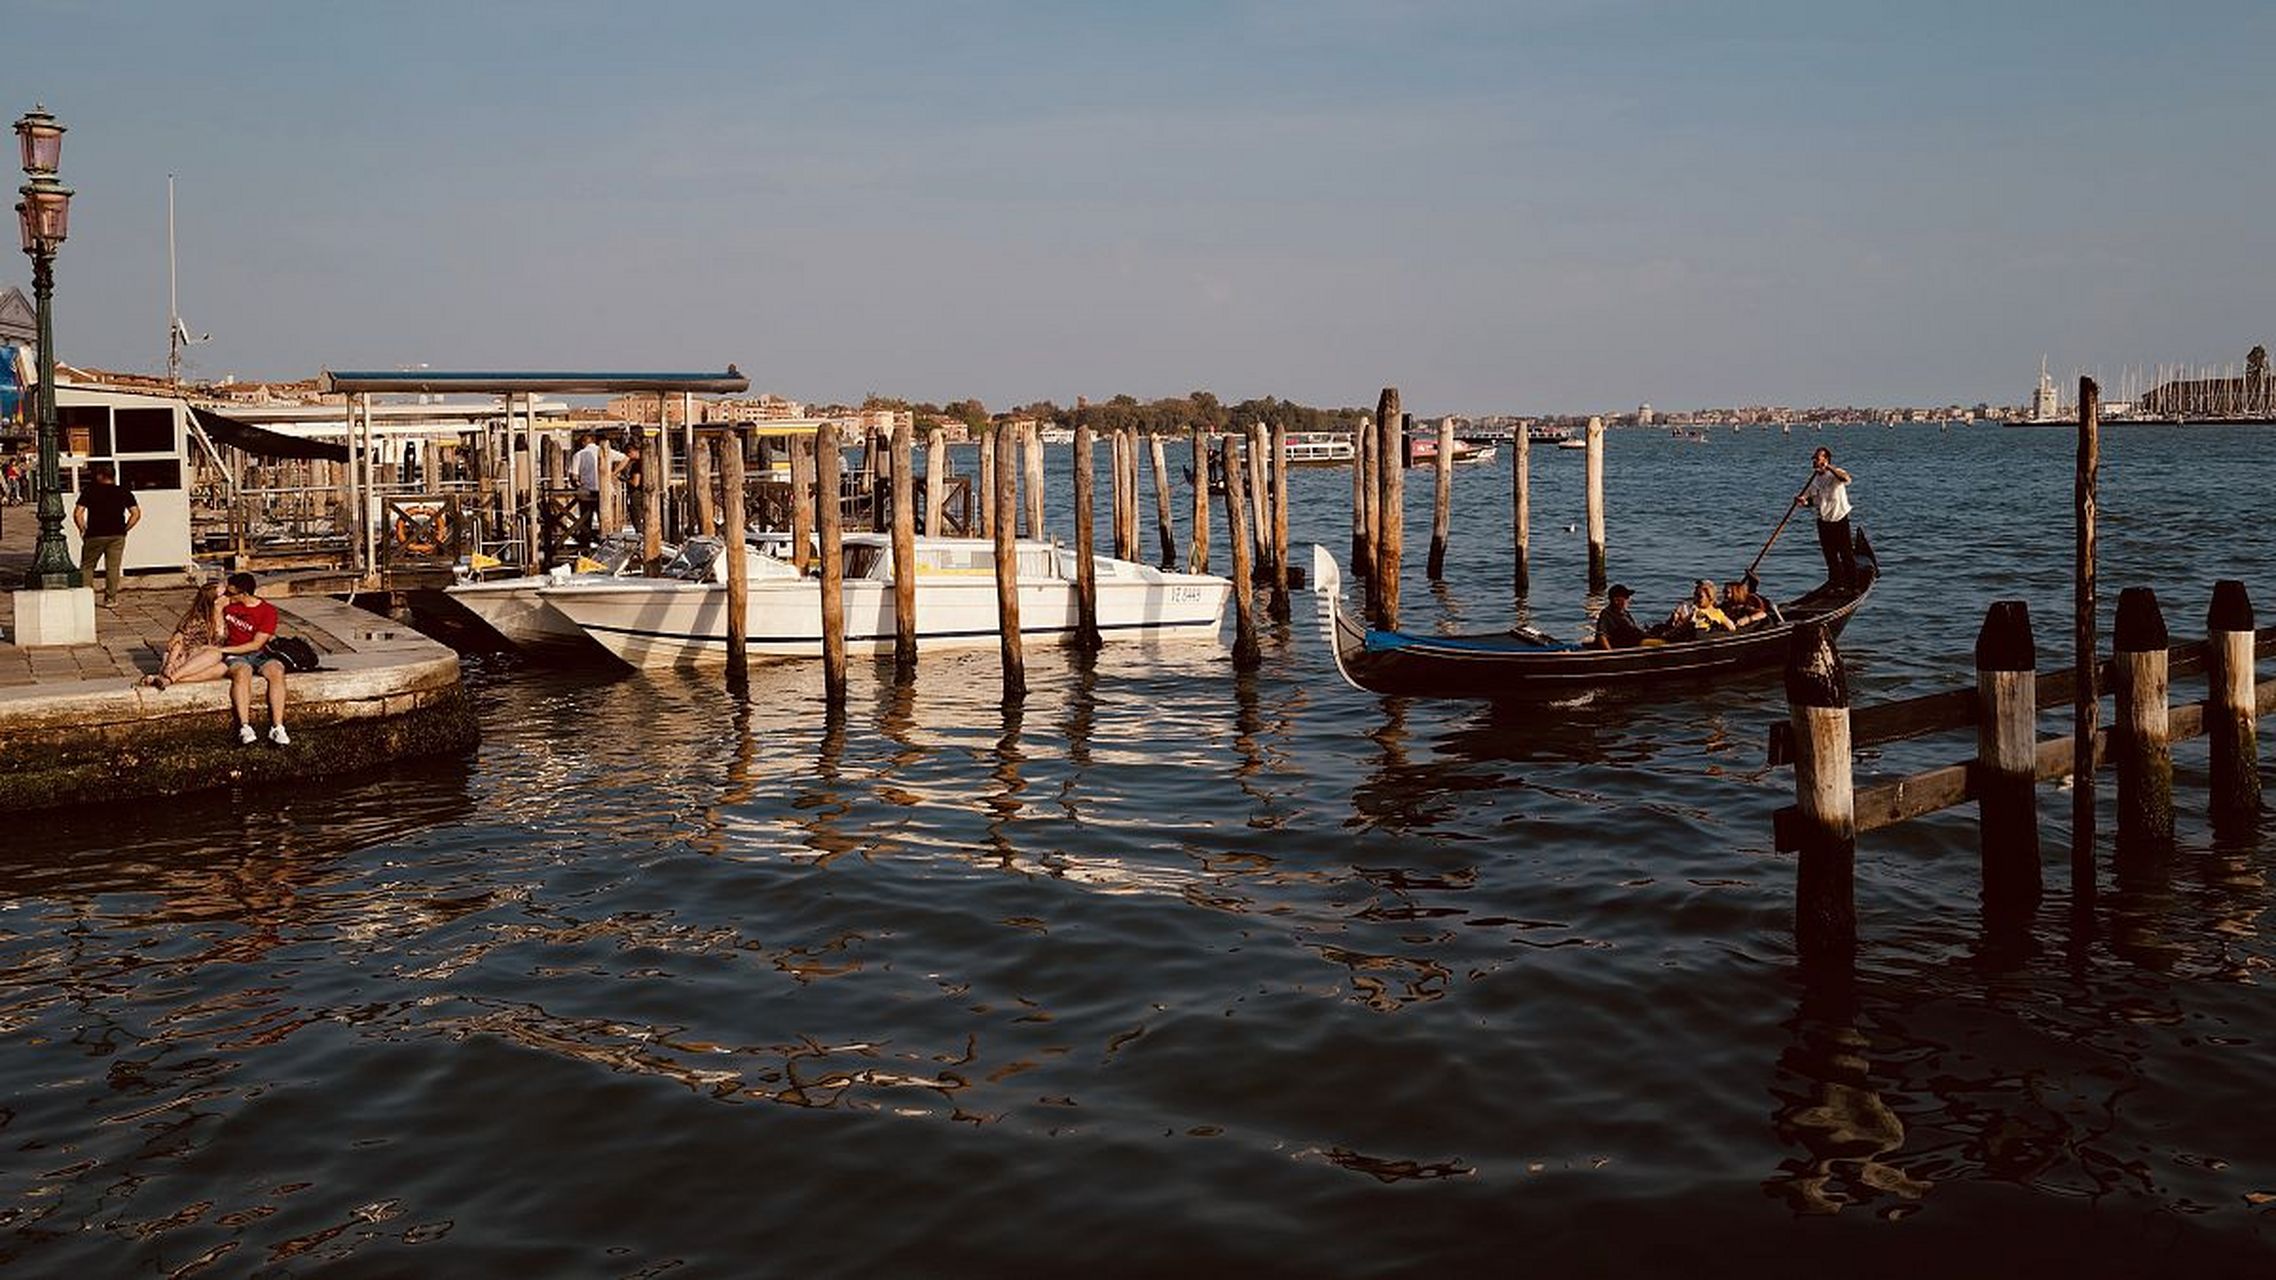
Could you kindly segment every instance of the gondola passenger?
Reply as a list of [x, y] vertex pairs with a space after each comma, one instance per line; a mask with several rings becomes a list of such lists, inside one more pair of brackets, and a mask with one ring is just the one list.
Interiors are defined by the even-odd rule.
[[1608, 605], [1597, 618], [1596, 636], [1591, 646], [1600, 649], [1614, 649], [1638, 647], [1644, 643], [1645, 633], [1629, 612], [1629, 603], [1634, 593], [1625, 584], [1614, 584], [1608, 594]]
[[1722, 610], [1736, 629], [1744, 629], [1770, 621], [1769, 603], [1758, 593], [1759, 581], [1751, 572], [1740, 580], [1727, 584]]
[[1690, 599], [1677, 606], [1658, 630], [1669, 640], [1697, 638], [1736, 631], [1736, 626], [1717, 604], [1714, 584], [1709, 579], [1696, 580]]

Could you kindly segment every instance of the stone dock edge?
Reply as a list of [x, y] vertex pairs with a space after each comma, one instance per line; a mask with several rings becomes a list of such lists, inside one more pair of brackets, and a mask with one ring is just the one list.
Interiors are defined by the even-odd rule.
[[[453, 651], [404, 625], [324, 596], [276, 598], [284, 635], [316, 630], [339, 642], [322, 656], [321, 670], [289, 676], [286, 718], [292, 745], [237, 744], [227, 680], [155, 690], [120, 680], [85, 680], [0, 689], [0, 812], [15, 812], [239, 786], [327, 778], [417, 756], [466, 751], [479, 740], [479, 726]], [[253, 724], [265, 734], [268, 725], [264, 689], [254, 680]]]

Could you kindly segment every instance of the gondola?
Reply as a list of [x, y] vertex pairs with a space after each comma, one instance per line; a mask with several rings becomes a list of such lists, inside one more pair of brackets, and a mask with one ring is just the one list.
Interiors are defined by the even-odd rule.
[[1603, 692], [1648, 692], [1781, 665], [1785, 659], [1791, 634], [1801, 623], [1820, 623], [1836, 635], [1870, 594], [1880, 575], [1877, 556], [1861, 528], [1854, 532], [1856, 561], [1865, 585], [1853, 590], [1822, 586], [1777, 608], [1774, 620], [1737, 633], [1612, 650], [1593, 649], [1562, 641], [1535, 629], [1439, 636], [1369, 629], [1342, 610], [1340, 566], [1323, 547], [1314, 546], [1315, 587], [1321, 619], [1341, 676], [1356, 688], [1375, 693], [1479, 700], [1546, 700]]

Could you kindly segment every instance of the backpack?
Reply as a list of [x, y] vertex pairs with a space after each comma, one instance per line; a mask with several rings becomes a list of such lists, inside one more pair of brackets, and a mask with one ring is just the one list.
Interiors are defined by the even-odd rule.
[[319, 669], [319, 654], [307, 639], [296, 636], [279, 636], [273, 638], [266, 647], [268, 654], [280, 661], [291, 672], [311, 672]]

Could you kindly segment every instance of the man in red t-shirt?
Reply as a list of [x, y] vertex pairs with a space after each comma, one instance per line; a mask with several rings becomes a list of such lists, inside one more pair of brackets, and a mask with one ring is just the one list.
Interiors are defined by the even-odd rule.
[[256, 672], [265, 680], [271, 723], [268, 740], [276, 746], [291, 745], [284, 723], [286, 665], [265, 649], [278, 631], [278, 614], [274, 606], [256, 596], [257, 582], [252, 574], [238, 571], [227, 578], [221, 650], [228, 670], [239, 745], [252, 745], [259, 737], [250, 723], [251, 681]]

